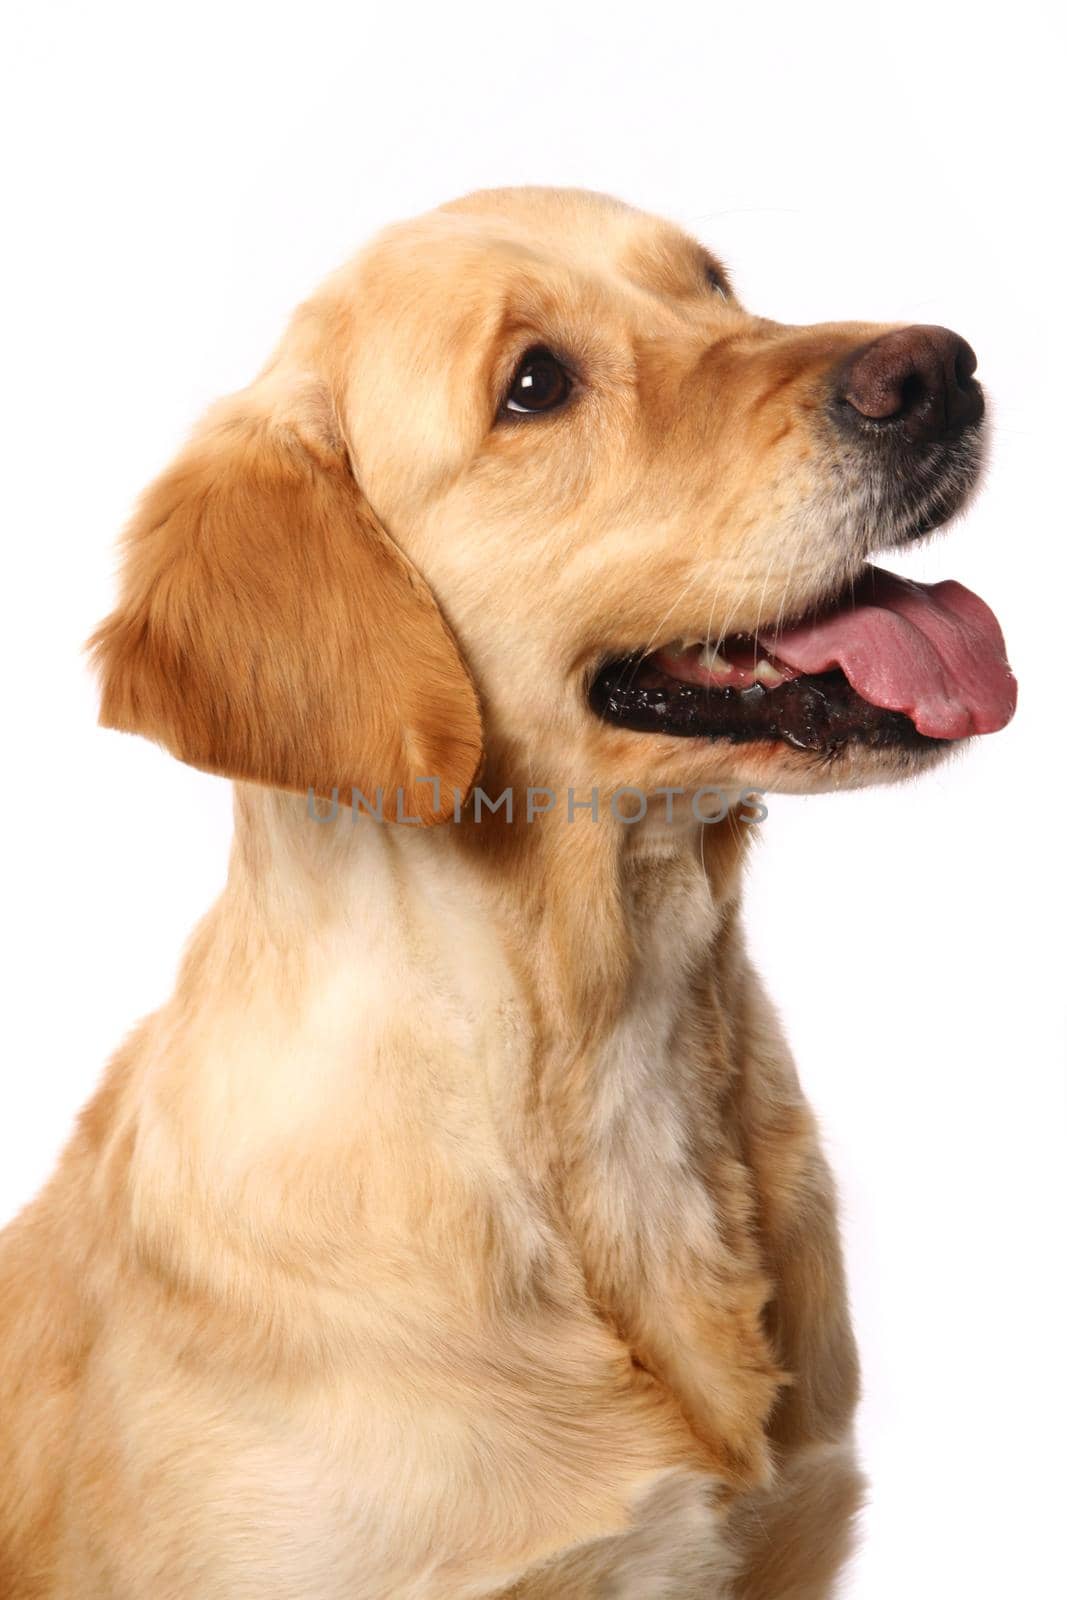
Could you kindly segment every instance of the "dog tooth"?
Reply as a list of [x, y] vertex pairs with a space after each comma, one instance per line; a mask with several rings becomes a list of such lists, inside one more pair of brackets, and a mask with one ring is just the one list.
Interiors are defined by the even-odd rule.
[[777, 686], [784, 681], [783, 676], [766, 658], [762, 658], [755, 664], [752, 675], [763, 684], [773, 687]]
[[732, 670], [731, 665], [718, 651], [705, 648], [701, 653], [699, 660], [702, 667], [713, 673], [728, 673]]

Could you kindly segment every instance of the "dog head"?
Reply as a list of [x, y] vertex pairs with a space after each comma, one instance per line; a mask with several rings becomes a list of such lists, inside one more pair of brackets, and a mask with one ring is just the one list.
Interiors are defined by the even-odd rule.
[[984, 407], [970, 347], [947, 330], [854, 324], [784, 327], [742, 309], [719, 262], [678, 229], [599, 195], [523, 188], [479, 194], [387, 232], [298, 311], [279, 351], [256, 383], [219, 407], [145, 500], [130, 532], [121, 602], [93, 640], [103, 676], [103, 721], [150, 735], [197, 766], [298, 791], [404, 791], [408, 813], [434, 821], [471, 787], [483, 759], [541, 783], [819, 789], [899, 776], [1011, 717], [1015, 692], [996, 622], [980, 600], [958, 585], [912, 586], [867, 564], [872, 551], [918, 539], [963, 506], [981, 469]]

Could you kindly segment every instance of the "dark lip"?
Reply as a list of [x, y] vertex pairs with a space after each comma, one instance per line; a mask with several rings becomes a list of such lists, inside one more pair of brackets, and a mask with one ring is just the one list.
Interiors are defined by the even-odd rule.
[[746, 689], [716, 689], [680, 682], [657, 668], [649, 656], [633, 655], [606, 661], [593, 677], [588, 696], [590, 708], [602, 721], [638, 733], [654, 733], [677, 738], [700, 738], [734, 744], [759, 742], [779, 744], [826, 758], [849, 748], [888, 749], [931, 752], [946, 749], [952, 742], [921, 735], [906, 714], [879, 708], [862, 699], [839, 670], [792, 679], [770, 690], [758, 684]]

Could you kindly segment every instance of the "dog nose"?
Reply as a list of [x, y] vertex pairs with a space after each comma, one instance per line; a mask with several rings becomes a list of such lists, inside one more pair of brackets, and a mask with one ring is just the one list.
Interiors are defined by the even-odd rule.
[[984, 411], [983, 391], [974, 379], [977, 361], [974, 351], [961, 337], [944, 327], [917, 325], [889, 331], [852, 354], [842, 370], [839, 392], [848, 421], [890, 425], [916, 443], [931, 443], [980, 420]]

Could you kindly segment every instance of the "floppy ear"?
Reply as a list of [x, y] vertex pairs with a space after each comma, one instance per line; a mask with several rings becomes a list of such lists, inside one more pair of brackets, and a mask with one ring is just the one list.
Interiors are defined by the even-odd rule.
[[120, 602], [89, 643], [102, 679], [101, 721], [106, 726], [147, 735], [196, 768], [289, 790], [327, 795], [336, 787], [345, 803], [356, 787], [372, 802], [382, 789], [385, 816], [396, 821], [400, 789], [404, 816], [430, 822], [451, 814], [455, 790], [466, 796], [481, 764], [481, 726], [475, 691], [454, 639], [426, 584], [380, 525], [357, 485], [325, 394], [306, 395], [281, 416], [257, 403], [255, 390], [226, 404], [146, 494], [128, 532]]

